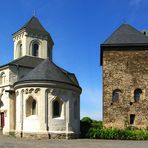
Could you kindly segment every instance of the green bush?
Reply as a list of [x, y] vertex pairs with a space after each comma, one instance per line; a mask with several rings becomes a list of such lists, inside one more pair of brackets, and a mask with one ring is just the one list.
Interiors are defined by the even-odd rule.
[[88, 133], [91, 128], [99, 129], [103, 128], [103, 126], [102, 121], [100, 121], [92, 120], [92, 119], [88, 117], [85, 117], [81, 119], [80, 123], [81, 137], [82, 138], [88, 138], [89, 136], [89, 134]]
[[89, 117], [85, 117], [81, 119], [80, 123], [81, 137], [83, 138], [87, 138], [88, 136], [88, 132], [91, 127], [92, 119], [89, 118]]
[[113, 139], [130, 140], [148, 140], [148, 130], [139, 130], [135, 127], [129, 127], [126, 129], [119, 129], [107, 128], [103, 128], [103, 124], [102, 121], [100, 121], [92, 120], [92, 119], [88, 117], [84, 117], [80, 122], [81, 136], [83, 138], [101, 139]]
[[102, 121], [98, 121], [94, 120], [91, 124], [91, 127], [101, 129], [103, 128], [103, 124]]
[[87, 134], [89, 138], [100, 139], [114, 139], [129, 140], [148, 140], [148, 131], [142, 130], [125, 130], [113, 129], [109, 129], [101, 128], [103, 129], [90, 128]]

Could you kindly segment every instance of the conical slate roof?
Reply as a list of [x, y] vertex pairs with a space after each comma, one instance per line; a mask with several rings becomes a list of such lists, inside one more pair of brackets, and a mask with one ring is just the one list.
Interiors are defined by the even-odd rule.
[[148, 37], [146, 36], [142, 33], [130, 25], [128, 24], [122, 24], [117, 30], [113, 32], [111, 36], [102, 44], [105, 45], [111, 45], [126, 44], [148, 44]]
[[79, 85], [74, 74], [72, 74], [64, 70], [56, 65], [51, 61], [47, 58], [31, 71], [24, 77], [23, 78], [19, 80], [19, 82], [30, 81], [54, 81], [59, 82], [66, 83], [79, 86]]
[[53, 42], [53, 41], [50, 35], [41, 24], [37, 17], [33, 16], [23, 27], [13, 34], [13, 35], [21, 31], [21, 30], [25, 30], [26, 32], [31, 33], [38, 35], [41, 35], [49, 37], [52, 42]]
[[49, 34], [48, 33], [44, 28], [39, 21], [37, 17], [33, 16], [29, 21], [30, 22], [28, 22], [21, 28], [26, 28], [28, 30], [34, 30], [39, 31], [45, 34]]

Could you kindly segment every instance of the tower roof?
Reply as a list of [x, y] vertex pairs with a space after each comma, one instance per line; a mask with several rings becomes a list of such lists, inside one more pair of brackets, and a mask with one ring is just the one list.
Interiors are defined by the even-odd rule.
[[32, 82], [37, 81], [54, 81], [58, 82], [67, 83], [72, 85], [79, 86], [78, 82], [74, 74], [70, 73], [63, 69], [59, 67], [47, 58], [43, 61], [36, 67], [26, 75], [26, 76], [19, 80], [19, 82], [30, 81]]
[[33, 34], [46, 36], [50, 38], [52, 42], [53, 42], [53, 41], [50, 35], [41, 24], [38, 18], [34, 16], [23, 26], [23, 27], [13, 34], [13, 35], [23, 30], [24, 30], [29, 33], [33, 33]]
[[[107, 49], [111, 50], [113, 49], [108, 47], [114, 47], [114, 50], [116, 46], [117, 47], [116, 50], [119, 50], [119, 47], [120, 47], [124, 50], [127, 50], [134, 49], [134, 51], [136, 46], [136, 49], [141, 49], [139, 50], [146, 49], [147, 49], [148, 45], [148, 36], [144, 35], [143, 33], [139, 31], [135, 28], [128, 24], [124, 24], [120, 25], [118, 29], [116, 29], [106, 41], [102, 44], [101, 43], [100, 58], [100, 63], [102, 66], [103, 60], [103, 51]], [[123, 47], [131, 47], [129, 48], [122, 48]], [[143, 47], [144, 48], [139, 48], [139, 47]], [[133, 47], [135, 48], [132, 48]]]
[[102, 45], [120, 45], [124, 44], [122, 45], [138, 44], [148, 44], [148, 37], [146, 36], [142, 33], [130, 25], [128, 24], [121, 24], [123, 25], [119, 26], [119, 28], [112, 33], [110, 37], [106, 40], [105, 41]]
[[46, 34], [47, 33], [44, 27], [42, 26], [37, 17], [33, 16], [22, 28], [22, 29], [25, 28], [29, 30], [36, 30], [42, 32], [44, 32]]

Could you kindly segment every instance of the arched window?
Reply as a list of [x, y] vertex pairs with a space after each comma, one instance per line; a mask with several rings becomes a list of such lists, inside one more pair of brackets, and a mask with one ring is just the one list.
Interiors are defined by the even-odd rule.
[[36, 100], [33, 100], [32, 103], [32, 115], [36, 115]]
[[22, 56], [22, 51], [23, 53], [22, 49], [22, 45], [21, 41], [19, 41], [16, 48], [16, 52], [17, 58], [18, 58]]
[[116, 102], [119, 101], [121, 94], [121, 90], [117, 89], [113, 91], [112, 98], [112, 102]]
[[32, 51], [33, 56], [38, 56], [39, 54], [39, 45], [40, 44], [37, 43], [33, 44]]
[[60, 117], [60, 102], [57, 100], [56, 99], [53, 103], [53, 116], [56, 117]]
[[37, 104], [35, 99], [32, 99], [34, 98], [30, 96], [27, 100], [26, 103], [26, 115], [27, 117], [32, 115], [36, 115], [37, 113]]
[[19, 51], [20, 49], [19, 53], [19, 57], [23, 56], [22, 55], [22, 44], [19, 45]]
[[141, 94], [142, 94], [142, 90], [140, 89], [136, 89], [134, 92], [134, 100], [135, 102], [139, 102]]
[[2, 72], [0, 76], [0, 85], [4, 85], [5, 83], [5, 78], [6, 76], [4, 72]]

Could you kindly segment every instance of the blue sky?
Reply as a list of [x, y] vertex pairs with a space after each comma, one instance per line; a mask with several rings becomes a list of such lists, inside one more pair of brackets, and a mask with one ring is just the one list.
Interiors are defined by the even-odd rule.
[[100, 65], [100, 45], [120, 24], [124, 23], [128, 23], [140, 30], [148, 29], [148, 0], [6, 0], [0, 2], [0, 54], [1, 56], [0, 61], [0, 65], [4, 64], [12, 60], [13, 60], [13, 45], [12, 34], [16, 31], [28, 21], [32, 17], [34, 9], [36, 11], [36, 15], [46, 29], [51, 35], [55, 43], [53, 50], [53, 61], [58, 65], [71, 72], [75, 73], [83, 90], [81, 97], [81, 117], [88, 116], [94, 119], [102, 119], [102, 68]]

